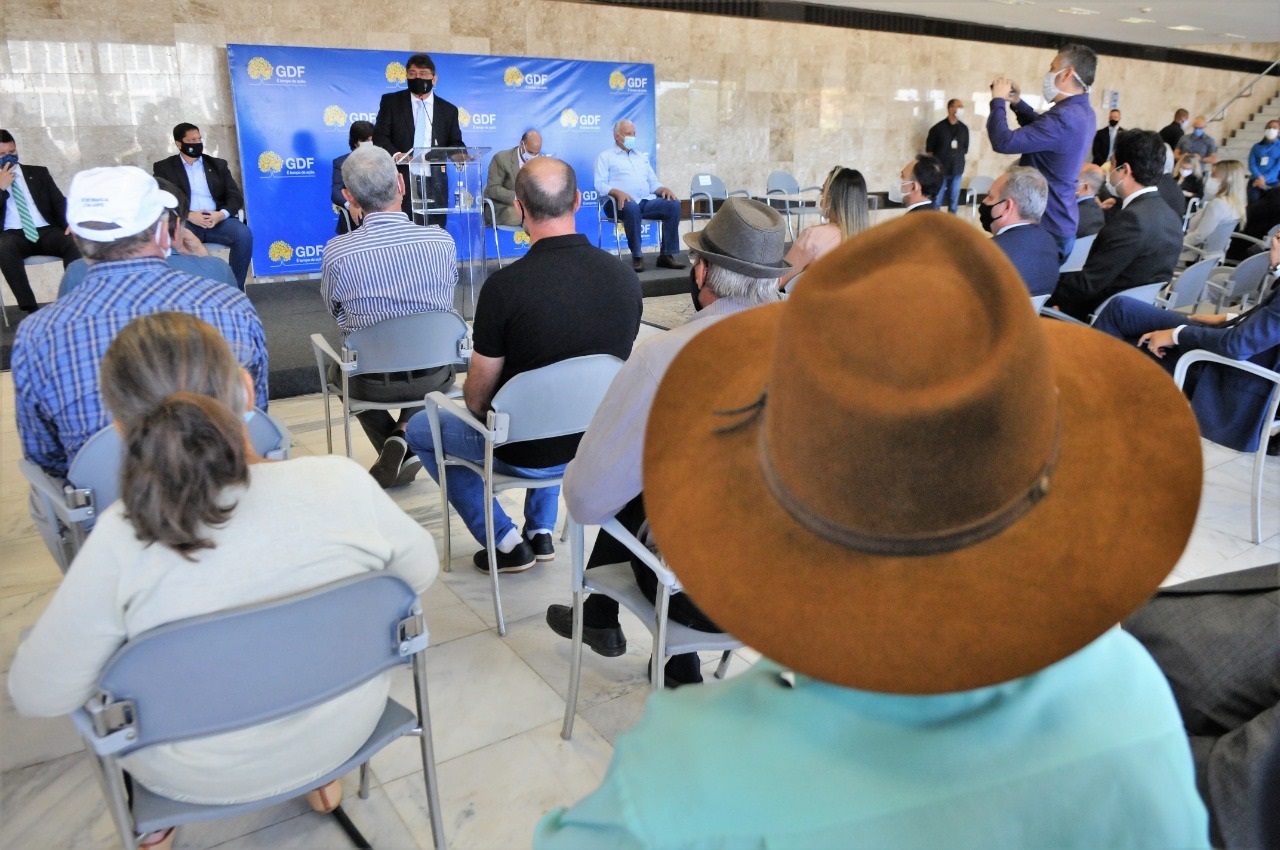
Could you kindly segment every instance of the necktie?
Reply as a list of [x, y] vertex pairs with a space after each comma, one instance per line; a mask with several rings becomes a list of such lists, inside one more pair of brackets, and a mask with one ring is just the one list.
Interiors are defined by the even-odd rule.
[[415, 110], [420, 112], [420, 116], [419, 120], [415, 122], [415, 139], [414, 144], [415, 148], [424, 148], [428, 147], [428, 140], [430, 137], [431, 123], [429, 114], [428, 114], [425, 100], [415, 98]]
[[10, 189], [17, 207], [23, 233], [27, 240], [34, 243], [38, 241], [38, 232], [30, 211], [25, 191], [15, 180]]

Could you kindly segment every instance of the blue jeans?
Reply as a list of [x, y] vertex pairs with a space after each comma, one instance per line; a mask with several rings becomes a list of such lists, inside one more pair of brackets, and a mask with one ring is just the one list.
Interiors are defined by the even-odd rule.
[[[446, 467], [447, 485], [449, 502], [458, 513], [475, 539], [483, 545], [485, 541], [484, 484], [481, 476], [468, 469], [453, 466]], [[445, 454], [483, 464], [486, 441], [480, 434], [455, 417], [443, 412], [441, 418], [441, 441]], [[526, 490], [524, 518], [526, 533], [555, 532], [560, 486]], [[410, 448], [421, 460], [427, 471], [438, 484], [438, 470], [427, 413], [419, 412], [409, 422], [406, 429], [406, 439]], [[495, 472], [525, 478], [543, 480], [562, 476], [568, 463], [544, 468], [529, 468], [513, 466], [494, 457], [493, 468]], [[515, 525], [495, 498], [493, 505], [495, 543], [500, 542]]]
[[634, 259], [641, 257], [641, 219], [659, 220], [661, 224], [661, 254], [674, 255], [680, 252], [678, 233], [680, 221], [680, 201], [654, 198], [634, 203], [629, 202], [622, 207], [618, 215], [619, 221], [623, 224], [627, 237], [629, 249]]
[[211, 243], [230, 247], [229, 264], [237, 281], [240, 291], [244, 291], [253, 248], [253, 235], [249, 228], [237, 218], [231, 217], [222, 220], [212, 228], [205, 228], [188, 222], [187, 227], [206, 245]]
[[961, 190], [961, 184], [963, 180], [963, 174], [956, 175], [945, 176], [942, 186], [935, 199], [934, 208], [940, 210], [944, 202], [948, 204], [949, 213], [956, 214]]

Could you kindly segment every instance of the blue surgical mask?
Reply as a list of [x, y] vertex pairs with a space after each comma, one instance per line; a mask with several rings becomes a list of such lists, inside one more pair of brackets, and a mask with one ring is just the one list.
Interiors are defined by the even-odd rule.
[[1205, 131], [1204, 128], [1194, 128], [1193, 131], [1193, 135], [1198, 137], [1203, 136]]
[[0, 158], [0, 168], [11, 166], [9, 165], [15, 166], [19, 163], [19, 159], [17, 153], [11, 153]]
[[624, 136], [623, 141], [623, 147], [627, 150], [634, 150], [636, 142], [636, 138], [633, 134], [629, 136]]

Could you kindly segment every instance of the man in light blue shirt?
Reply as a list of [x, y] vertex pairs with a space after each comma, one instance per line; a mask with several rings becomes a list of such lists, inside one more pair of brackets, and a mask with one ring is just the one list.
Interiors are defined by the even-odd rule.
[[601, 204], [612, 203], [625, 230], [635, 271], [644, 271], [641, 240], [641, 219], [660, 220], [662, 231], [660, 253], [655, 265], [662, 268], [679, 269], [686, 267], [674, 257], [679, 250], [680, 203], [674, 192], [661, 184], [646, 154], [635, 150], [636, 132], [633, 122], [624, 118], [615, 124], [613, 135], [615, 146], [597, 156], [594, 175], [594, 185]]
[[1254, 203], [1266, 190], [1280, 185], [1280, 120], [1271, 120], [1265, 126], [1263, 139], [1252, 146], [1248, 159], [1249, 174], [1248, 203]]

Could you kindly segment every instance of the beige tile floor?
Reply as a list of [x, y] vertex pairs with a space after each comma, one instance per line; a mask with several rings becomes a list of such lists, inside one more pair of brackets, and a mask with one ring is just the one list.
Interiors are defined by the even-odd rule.
[[[624, 658], [604, 659], [586, 652], [575, 735], [569, 743], [559, 737], [568, 669], [568, 643], [552, 634], [542, 621], [546, 604], [569, 601], [568, 553], [561, 547], [556, 561], [502, 579], [509, 634], [504, 640], [496, 635], [487, 578], [469, 566], [474, 544], [456, 518], [452, 524], [454, 567], [423, 594], [432, 636], [428, 667], [444, 821], [451, 848], [492, 850], [528, 847], [534, 823], [550, 808], [573, 803], [596, 786], [608, 763], [616, 736], [639, 719], [647, 692], [645, 665], [650, 650], [647, 632], [623, 610], [630, 649]], [[20, 718], [4, 694], [0, 703], [0, 848], [112, 848], [117, 843], [98, 789], [68, 721]], [[1202, 446], [1206, 475], [1199, 518], [1188, 548], [1169, 579], [1173, 582], [1280, 560], [1280, 465], [1272, 461], [1266, 486], [1264, 543], [1248, 542], [1250, 459], [1206, 443]], [[12, 380], [0, 374], [0, 541], [4, 554], [0, 575], [0, 673], [7, 671], [20, 635], [40, 615], [60, 577], [26, 514], [26, 486], [15, 466], [20, 453], [14, 420]], [[391, 746], [372, 761], [373, 785], [369, 800], [354, 799], [354, 783], [348, 780], [349, 813], [379, 849], [431, 847], [421, 773], [412, 742]], [[345, 848], [350, 846], [335, 824], [296, 802], [244, 818], [182, 829], [177, 842], [180, 848]], [[326, 452], [319, 397], [306, 397], [273, 403], [270, 411], [290, 426], [296, 456]], [[398, 503], [441, 539], [438, 492], [426, 476], [394, 495]], [[357, 429], [356, 458], [368, 466], [372, 451]], [[758, 656], [746, 649], [737, 654], [730, 674], [744, 669]], [[404, 699], [411, 683], [406, 677], [395, 686]], [[704, 656], [708, 678], [716, 657]]]

